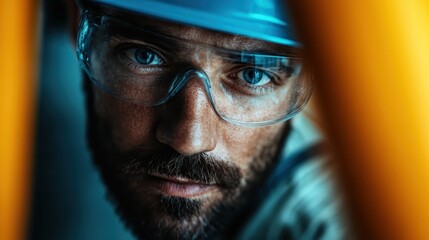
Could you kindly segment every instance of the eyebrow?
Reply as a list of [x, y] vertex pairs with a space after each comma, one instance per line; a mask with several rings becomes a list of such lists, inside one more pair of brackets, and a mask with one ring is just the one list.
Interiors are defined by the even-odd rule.
[[180, 26], [180, 24], [175, 23], [162, 20], [154, 17], [142, 15], [132, 12], [118, 8], [116, 8], [106, 5], [98, 5], [91, 8], [97, 13], [102, 15], [106, 15], [116, 19], [120, 20], [129, 24], [135, 28], [139, 28], [150, 31], [158, 33], [161, 35], [170, 35], [167, 33], [176, 28], [176, 26]]
[[140, 41], [153, 44], [161, 47], [166, 50], [172, 50], [178, 48], [179, 44], [172, 39], [164, 36], [159, 35], [163, 35], [152, 31], [148, 29], [144, 29], [139, 27], [132, 24], [127, 23], [128, 25], [126, 28], [121, 25], [115, 24], [114, 21], [108, 21], [105, 27], [106, 27], [107, 33], [112, 36], [117, 36], [131, 40]]

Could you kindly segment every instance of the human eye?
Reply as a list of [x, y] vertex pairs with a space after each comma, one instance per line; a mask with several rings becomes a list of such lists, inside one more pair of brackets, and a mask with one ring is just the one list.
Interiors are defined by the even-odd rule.
[[294, 60], [290, 57], [270, 55], [254, 53], [237, 53], [229, 52], [224, 59], [230, 68], [227, 75], [229, 80], [230, 86], [239, 91], [245, 94], [266, 94], [287, 87], [289, 80], [295, 75], [296, 65]]
[[139, 73], [143, 73], [150, 72], [158, 70], [165, 65], [165, 61], [161, 54], [156, 50], [148, 46], [142, 45], [136, 45], [127, 45], [119, 47], [117, 52], [120, 60], [127, 68], [133, 72]]
[[236, 75], [237, 79], [244, 81], [248, 84], [252, 85], [253, 86], [262, 86], [268, 84], [272, 81], [271, 76], [266, 72], [260, 69], [254, 68], [246, 68], [239, 71], [238, 71]]
[[127, 58], [133, 62], [137, 64], [146, 65], [160, 65], [164, 62], [163, 61], [159, 55], [154, 51], [146, 47], [134, 47], [126, 50], [124, 53]]
[[275, 90], [278, 80], [276, 74], [269, 70], [256, 66], [248, 66], [242, 66], [235, 68], [227, 74], [227, 79], [229, 80], [224, 83], [228, 83], [229, 89], [247, 95], [256, 95], [267, 94]]

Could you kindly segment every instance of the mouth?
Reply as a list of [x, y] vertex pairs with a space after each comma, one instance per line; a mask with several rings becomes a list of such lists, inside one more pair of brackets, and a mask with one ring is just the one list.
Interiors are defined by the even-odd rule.
[[168, 196], [172, 196], [186, 198], [195, 198], [202, 197], [209, 194], [216, 188], [216, 184], [210, 184], [204, 183], [200, 181], [179, 177], [173, 176], [167, 176], [155, 174], [149, 174], [148, 177], [148, 183], [150, 187], [154, 190]]

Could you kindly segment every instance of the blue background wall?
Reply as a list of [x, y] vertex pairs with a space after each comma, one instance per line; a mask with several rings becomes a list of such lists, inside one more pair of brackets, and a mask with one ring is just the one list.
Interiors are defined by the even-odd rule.
[[61, 0], [45, 0], [42, 5], [42, 16], [41, 41], [38, 100], [36, 150], [34, 162], [32, 212], [30, 224], [29, 239], [36, 240], [45, 240], [58, 239], [65, 240], [124, 239], [133, 239], [124, 228], [105, 198], [105, 191], [95, 168], [90, 159], [86, 143], [84, 100], [82, 92], [82, 82], [78, 65], [67, 27], [67, 13], [65, 1]]

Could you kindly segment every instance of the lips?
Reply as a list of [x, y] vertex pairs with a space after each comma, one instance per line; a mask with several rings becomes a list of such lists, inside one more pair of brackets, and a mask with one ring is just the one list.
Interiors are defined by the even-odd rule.
[[169, 196], [173, 196], [187, 198], [192, 198], [201, 197], [208, 194], [213, 191], [216, 185], [203, 183], [200, 181], [179, 177], [163, 176], [164, 175], [150, 174], [148, 184], [156, 191]]

